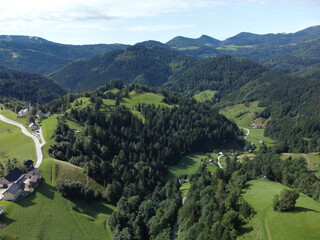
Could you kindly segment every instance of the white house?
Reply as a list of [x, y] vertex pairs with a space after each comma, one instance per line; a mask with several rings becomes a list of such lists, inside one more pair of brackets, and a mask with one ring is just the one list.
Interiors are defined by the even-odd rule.
[[9, 201], [15, 201], [20, 195], [22, 191], [22, 189], [18, 184], [14, 183], [13, 184], [9, 186], [9, 187], [3, 194], [3, 199]]

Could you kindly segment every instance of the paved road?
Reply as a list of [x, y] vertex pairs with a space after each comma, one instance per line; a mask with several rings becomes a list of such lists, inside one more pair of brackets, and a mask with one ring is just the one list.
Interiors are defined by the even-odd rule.
[[37, 159], [36, 163], [34, 167], [37, 168], [39, 168], [41, 164], [43, 159], [43, 155], [41, 150], [42, 146], [46, 143], [43, 137], [41, 127], [39, 131], [41, 142], [41, 144], [38, 138], [27, 130], [22, 124], [7, 118], [0, 114], [0, 120], [4, 122], [9, 124], [14, 125], [20, 128], [23, 134], [31, 138], [34, 142], [36, 151]]
[[224, 156], [225, 155], [221, 154], [219, 155], [218, 155], [217, 159], [218, 159], [217, 163], [219, 167], [219, 168], [223, 169], [223, 168], [220, 162], [220, 158]]
[[250, 132], [251, 131], [247, 128], [241, 127], [247, 131], [247, 134], [243, 137], [246, 138], [249, 136]]

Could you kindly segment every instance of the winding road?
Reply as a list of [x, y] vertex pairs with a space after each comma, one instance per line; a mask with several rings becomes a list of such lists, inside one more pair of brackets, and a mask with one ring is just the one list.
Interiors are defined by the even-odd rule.
[[243, 137], [246, 138], [249, 136], [250, 132], [251, 131], [247, 128], [241, 127], [247, 131], [247, 134]]
[[221, 155], [220, 153], [217, 157], [218, 160], [217, 163], [219, 167], [219, 168], [223, 169], [223, 168], [220, 162], [220, 158], [224, 156], [222, 152]]
[[44, 140], [41, 128], [39, 129], [39, 133], [41, 141], [41, 143], [40, 144], [40, 140], [34, 135], [27, 130], [22, 124], [7, 118], [4, 116], [0, 114], [0, 120], [4, 122], [9, 124], [14, 125], [20, 128], [23, 134], [31, 138], [34, 142], [36, 151], [37, 159], [36, 163], [34, 167], [37, 168], [39, 168], [42, 162], [43, 158], [42, 149], [41, 151], [42, 146], [46, 144], [45, 140]]

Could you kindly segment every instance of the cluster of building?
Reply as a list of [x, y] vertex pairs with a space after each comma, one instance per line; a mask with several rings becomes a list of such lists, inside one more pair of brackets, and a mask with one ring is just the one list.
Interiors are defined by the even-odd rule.
[[[29, 106], [26, 108], [25, 109], [21, 109], [18, 113], [17, 118], [26, 118], [31, 115], [31, 112], [33, 108], [30, 103]], [[35, 117], [39, 119], [43, 119], [47, 118], [52, 114], [50, 113], [44, 114], [46, 113], [44, 113], [40, 110], [38, 110], [35, 115]]]
[[36, 187], [39, 183], [41, 179], [40, 172], [33, 168], [33, 160], [29, 160], [24, 163], [27, 171], [24, 172], [17, 168], [15, 168], [5, 177], [0, 179], [0, 187], [5, 188], [0, 195], [0, 199], [11, 201], [15, 201], [18, 197], [23, 197], [33, 192]]

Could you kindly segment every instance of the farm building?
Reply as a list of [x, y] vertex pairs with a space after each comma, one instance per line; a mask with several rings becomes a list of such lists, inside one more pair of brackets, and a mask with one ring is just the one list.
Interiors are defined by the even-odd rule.
[[20, 178], [23, 174], [24, 173], [20, 170], [21, 169], [15, 168], [5, 177], [4, 177], [9, 183], [12, 182], [14, 182]]
[[20, 185], [15, 183], [13, 183], [13, 184], [9, 186], [9, 187], [3, 194], [3, 199], [9, 201], [13, 201], [17, 199], [20, 195], [22, 191], [22, 189]]
[[26, 160], [28, 161], [24, 162], [24, 166], [29, 170], [31, 170], [33, 167], [33, 163], [35, 163], [31, 160]]
[[33, 122], [29, 124], [29, 128], [31, 131], [35, 131], [39, 129], [39, 125], [37, 123]]

